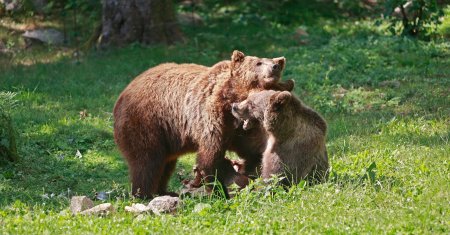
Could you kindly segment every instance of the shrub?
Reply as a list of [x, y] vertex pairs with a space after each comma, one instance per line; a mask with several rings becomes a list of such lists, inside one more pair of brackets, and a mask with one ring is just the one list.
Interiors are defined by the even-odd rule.
[[6, 160], [13, 161], [17, 161], [19, 157], [18, 156], [15, 135], [15, 133], [10, 115], [11, 110], [14, 108], [17, 102], [14, 98], [16, 94], [11, 92], [0, 92], [0, 162]]
[[444, 14], [443, 21], [438, 30], [438, 32], [439, 34], [444, 36], [445, 37], [450, 38], [450, 6], [446, 6], [448, 7], [444, 10]]
[[439, 23], [439, 18], [443, 13], [442, 9], [438, 4], [436, 0], [385, 0], [385, 15], [389, 20], [390, 28], [391, 32], [395, 34], [400, 33], [401, 35], [412, 36], [427, 36], [435, 32]]

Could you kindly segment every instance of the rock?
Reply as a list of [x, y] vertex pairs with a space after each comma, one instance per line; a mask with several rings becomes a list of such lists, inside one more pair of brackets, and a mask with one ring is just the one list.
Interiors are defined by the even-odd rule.
[[203, 19], [197, 14], [193, 12], [189, 13], [182, 12], [177, 15], [177, 19], [180, 24], [187, 25], [203, 25]]
[[57, 30], [52, 28], [47, 28], [49, 29], [43, 29], [29, 30], [25, 32], [25, 33], [21, 35], [25, 38], [37, 40], [47, 44], [54, 45], [58, 45], [63, 44], [64, 40], [64, 34]]
[[145, 205], [138, 203], [136, 204], [132, 204], [132, 206], [127, 206], [125, 207], [125, 211], [137, 214], [143, 213], [151, 211], [151, 208]]
[[172, 213], [176, 211], [178, 207], [181, 203], [181, 201], [178, 197], [166, 196], [161, 196], [153, 199], [148, 205], [148, 206], [155, 214], [168, 213]]
[[85, 196], [75, 196], [71, 198], [70, 211], [71, 209], [72, 214], [77, 214], [81, 212], [91, 208], [94, 207], [94, 204], [92, 200]]
[[106, 215], [114, 211], [114, 209], [111, 203], [104, 203], [83, 211], [78, 214], [87, 215]]
[[206, 211], [212, 208], [213, 207], [209, 204], [203, 203], [200, 203], [196, 204], [193, 210], [193, 212], [198, 213], [203, 212], [201, 211]]

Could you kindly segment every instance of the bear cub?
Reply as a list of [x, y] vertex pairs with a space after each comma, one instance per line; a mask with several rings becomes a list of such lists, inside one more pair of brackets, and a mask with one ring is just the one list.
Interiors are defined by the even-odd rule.
[[304, 179], [314, 183], [319, 183], [324, 181], [327, 177], [329, 166], [326, 148], [325, 144], [327, 125], [324, 119], [316, 112], [304, 104], [297, 98], [288, 91], [281, 91], [265, 90], [251, 93], [246, 100], [232, 105], [232, 114], [242, 123], [244, 131], [254, 128], [262, 128], [265, 132], [265, 136], [267, 141], [262, 161], [262, 177], [266, 179], [271, 177], [271, 175], [280, 175], [285, 178], [281, 181], [285, 185], [289, 185], [296, 184]]

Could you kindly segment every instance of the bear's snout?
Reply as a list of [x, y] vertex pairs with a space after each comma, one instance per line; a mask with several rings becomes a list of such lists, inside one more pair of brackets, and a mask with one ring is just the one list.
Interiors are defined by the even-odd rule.
[[276, 63], [272, 65], [269, 70], [270, 71], [269, 74], [271, 75], [269, 75], [271, 79], [275, 82], [279, 80], [281, 78], [282, 66]]
[[237, 118], [240, 119], [246, 118], [243, 116], [246, 116], [243, 107], [240, 107], [239, 103], [233, 103], [231, 107], [232, 107], [232, 115]]
[[237, 103], [233, 103], [232, 106], [232, 111], [235, 111], [235, 113], [238, 109], [238, 104]]

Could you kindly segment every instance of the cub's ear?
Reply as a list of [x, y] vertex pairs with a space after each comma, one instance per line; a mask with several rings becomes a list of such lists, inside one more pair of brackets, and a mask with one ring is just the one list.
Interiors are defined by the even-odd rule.
[[231, 59], [232, 63], [238, 63], [243, 62], [245, 55], [243, 52], [236, 50], [234, 50], [232, 54]]
[[275, 111], [277, 111], [284, 107], [291, 99], [292, 98], [292, 94], [291, 93], [287, 91], [283, 91], [275, 94], [271, 97], [272, 109]]
[[280, 66], [281, 70], [284, 70], [286, 62], [286, 58], [284, 57], [277, 57], [279, 58], [274, 58], [273, 61]]

